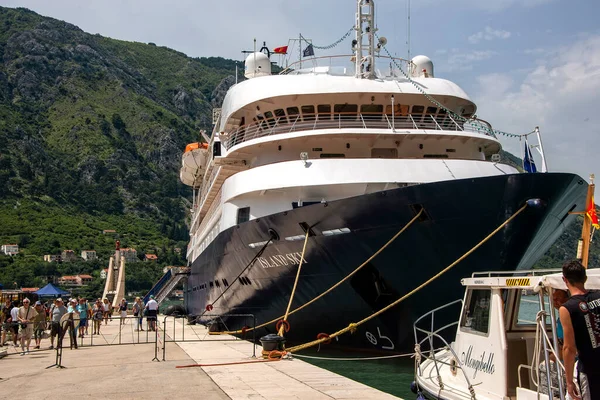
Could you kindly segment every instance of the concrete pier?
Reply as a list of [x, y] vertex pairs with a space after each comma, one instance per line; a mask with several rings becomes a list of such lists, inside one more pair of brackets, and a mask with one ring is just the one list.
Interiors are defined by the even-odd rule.
[[[393, 396], [297, 359], [254, 363], [259, 359], [252, 358], [254, 344], [230, 337], [208, 335], [206, 328], [200, 325], [188, 326], [183, 319], [168, 319], [165, 331], [159, 330], [158, 361], [152, 361], [155, 355], [154, 333], [137, 332], [132, 318], [121, 327], [117, 318], [107, 325], [102, 325], [101, 335], [93, 338], [85, 337], [77, 350], [63, 349], [63, 370], [55, 367], [45, 368], [55, 363], [56, 351], [47, 350], [50, 340], [42, 340], [42, 351], [34, 351], [22, 357], [12, 345], [8, 348], [9, 356], [0, 360], [0, 390], [6, 398], [78, 399], [82, 398], [113, 399], [161, 399], [169, 397], [180, 399], [192, 398], [213, 399], [311, 399], [398, 399]], [[253, 362], [233, 365], [175, 368], [182, 365], [236, 363]], [[165, 343], [165, 361], [161, 361], [163, 343]], [[260, 358], [261, 348], [256, 345], [255, 352]], [[146, 342], [150, 343], [115, 345], [121, 343]], [[68, 335], [63, 344], [68, 347]], [[160, 326], [164, 320], [159, 317]], [[179, 342], [169, 342], [174, 338]]]

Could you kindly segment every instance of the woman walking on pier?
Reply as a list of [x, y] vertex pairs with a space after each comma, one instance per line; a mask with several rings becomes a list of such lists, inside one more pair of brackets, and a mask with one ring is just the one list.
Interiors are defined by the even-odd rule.
[[136, 317], [138, 317], [137, 321], [138, 327], [137, 325], [136, 331], [143, 331], [144, 329], [142, 328], [143, 324], [143, 318], [144, 304], [140, 297], [136, 297], [134, 303], [132, 307], [133, 315]]
[[93, 310], [93, 334], [96, 335], [100, 335], [100, 328], [104, 313], [103, 310], [104, 309], [102, 301], [99, 298], [94, 305]]

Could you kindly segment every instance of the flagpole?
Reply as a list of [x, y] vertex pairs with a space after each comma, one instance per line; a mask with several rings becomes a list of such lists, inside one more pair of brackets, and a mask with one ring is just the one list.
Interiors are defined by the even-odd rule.
[[537, 137], [539, 145], [541, 157], [542, 159], [542, 171], [540, 172], [548, 172], [547, 164], [546, 162], [545, 155], [542, 143], [541, 136], [539, 129], [539, 127], [536, 127], [535, 130]]

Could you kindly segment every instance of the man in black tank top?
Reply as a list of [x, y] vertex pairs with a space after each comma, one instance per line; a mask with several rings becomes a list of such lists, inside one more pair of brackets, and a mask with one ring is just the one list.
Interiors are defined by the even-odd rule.
[[575, 356], [579, 355], [578, 370], [578, 379], [583, 399], [600, 400], [600, 292], [590, 292], [585, 289], [585, 283], [587, 279], [585, 267], [578, 261], [572, 261], [563, 265], [563, 279], [571, 294], [570, 299], [559, 310], [564, 332], [564, 338], [563, 355], [567, 381], [567, 390], [573, 399], [582, 398], [577, 392], [573, 381]]

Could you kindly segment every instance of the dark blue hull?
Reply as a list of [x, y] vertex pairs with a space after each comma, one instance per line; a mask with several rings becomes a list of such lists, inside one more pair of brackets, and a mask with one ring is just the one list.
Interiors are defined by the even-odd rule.
[[[352, 335], [348, 334], [340, 338], [340, 343], [371, 349], [398, 350], [412, 347], [412, 323], [415, 318], [431, 309], [461, 297], [463, 293], [459, 280], [477, 271], [528, 269], [543, 255], [573, 218], [568, 212], [584, 208], [587, 183], [575, 174], [524, 174], [459, 180], [417, 185], [304, 207], [250, 221], [222, 232], [192, 264], [186, 295], [188, 313], [200, 316], [208, 303], [214, 306], [212, 314], [253, 313], [259, 324], [283, 315], [290, 296], [304, 239], [291, 241], [284, 239], [305, 234], [300, 224], [310, 225], [315, 235], [309, 238], [301, 274], [292, 309], [309, 301], [342, 279], [377, 251], [423, 208], [425, 213], [386, 249], [344, 284], [318, 301], [290, 317], [291, 331], [285, 335], [292, 343], [313, 340], [321, 332], [331, 333], [366, 317], [420, 285], [468, 251], [519, 209], [528, 199], [539, 198], [546, 204], [540, 208], [529, 208], [458, 265], [422, 290], [386, 313], [362, 326]], [[281, 238], [269, 245], [257, 262], [234, 283], [235, 278], [263, 246], [248, 245], [268, 240], [270, 228]], [[231, 318], [226, 322], [229, 329], [238, 329], [246, 323]], [[276, 331], [274, 325], [257, 331], [257, 336]], [[331, 230], [349, 228], [349, 233], [327, 235]], [[232, 286], [219, 300], [214, 301], [228, 286]]]

